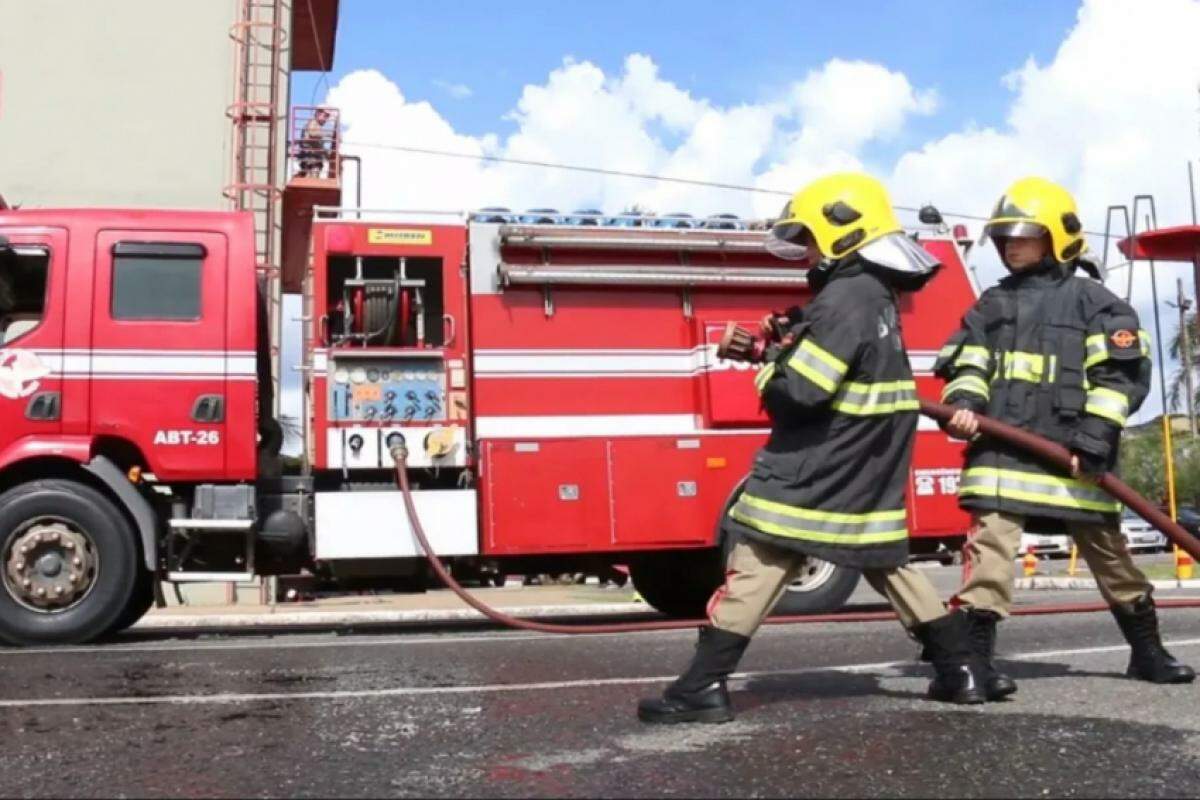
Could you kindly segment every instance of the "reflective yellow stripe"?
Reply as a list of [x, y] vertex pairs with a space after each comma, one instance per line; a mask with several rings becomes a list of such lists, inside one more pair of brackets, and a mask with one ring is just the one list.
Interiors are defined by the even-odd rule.
[[831, 407], [838, 412], [860, 416], [881, 415], [906, 411], [915, 411], [919, 409], [915, 382], [910, 380], [868, 384], [864, 383], [845, 383], [840, 387]]
[[791, 506], [743, 493], [738, 502], [728, 513], [731, 517], [754, 529], [782, 537], [847, 546], [862, 546], [902, 541], [908, 537], [905, 509], [861, 514], [825, 512]]
[[1108, 359], [1108, 349], [1106, 339], [1104, 334], [1095, 334], [1087, 337], [1085, 341], [1086, 354], [1085, 357], [1084, 368], [1087, 369]]
[[1145, 329], [1139, 329], [1139, 339], [1141, 347], [1141, 353], [1143, 357], [1149, 358], [1151, 354], [1152, 338]]
[[986, 401], [990, 398], [990, 391], [986, 381], [976, 375], [964, 375], [947, 384], [944, 388], [941, 397], [942, 402], [946, 402], [955, 392], [965, 392], [975, 394], [981, 397]]
[[774, 374], [777, 366], [773, 363], [769, 363], [759, 371], [754, 380], [757, 391], [761, 395], [765, 389], [767, 383]]
[[968, 367], [974, 367], [984, 372], [985, 374], [990, 372], [990, 366], [991, 358], [989, 350], [986, 347], [970, 345], [963, 347], [954, 363], [955, 368]]
[[1088, 391], [1086, 398], [1085, 412], [1111, 420], [1121, 427], [1125, 426], [1129, 411], [1129, 403], [1127, 397], [1120, 392], [1102, 387], [1095, 387]]
[[947, 344], [939, 351], [938, 358], [941, 359], [947, 359], [954, 355], [958, 347], [958, 344]]
[[1044, 474], [985, 467], [976, 467], [964, 471], [959, 490], [960, 496], [998, 497], [1036, 504], [1108, 513], [1114, 513], [1120, 510], [1120, 505], [1109, 497], [1103, 490], [1089, 483], [1068, 478]]
[[1040, 354], [1015, 351], [1003, 353], [1000, 377], [1011, 380], [1020, 380], [1040, 384], [1046, 372], [1045, 367], [1046, 358]]
[[906, 519], [906, 510], [902, 508], [893, 510], [861, 513], [835, 512], [828, 512], [800, 507], [756, 497], [744, 492], [740, 498], [753, 506], [794, 518], [836, 523], [852, 523], [881, 522], [902, 520]]
[[847, 365], [835, 356], [822, 348], [810, 339], [804, 339], [788, 363], [790, 367], [828, 393], [833, 394], [848, 370]]

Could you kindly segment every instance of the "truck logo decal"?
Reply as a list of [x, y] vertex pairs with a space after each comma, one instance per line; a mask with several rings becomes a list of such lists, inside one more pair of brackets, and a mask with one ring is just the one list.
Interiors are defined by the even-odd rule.
[[26, 350], [12, 349], [10, 350], [0, 350], [0, 396], [10, 399], [18, 399], [27, 397], [35, 393], [40, 385], [40, 380], [51, 373], [51, 369], [34, 353]]
[[428, 246], [433, 244], [432, 230], [395, 229], [371, 228], [368, 231], [368, 244], [375, 245], [395, 245]]

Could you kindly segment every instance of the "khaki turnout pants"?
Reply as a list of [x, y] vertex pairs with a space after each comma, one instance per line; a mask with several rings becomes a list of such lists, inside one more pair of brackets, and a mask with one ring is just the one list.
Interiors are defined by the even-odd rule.
[[[726, 582], [714, 595], [709, 606], [709, 619], [714, 627], [745, 636], [751, 637], [804, 563], [806, 557], [797, 552], [744, 538], [736, 544], [728, 558]], [[948, 613], [934, 588], [920, 571], [907, 566], [896, 569], [865, 570], [863, 574], [874, 589], [887, 598], [899, 616], [901, 623], [907, 628], [939, 618]]]
[[[993, 611], [1006, 617], [1011, 606], [1015, 571], [1014, 560], [1020, 548], [1020, 541], [1025, 525], [1025, 517], [998, 512], [975, 514], [971, 533], [964, 550], [967, 565], [965, 581], [956, 596], [956, 602], [961, 606]], [[1067, 532], [1073, 539], [1096, 581], [1102, 596], [1110, 605], [1130, 603], [1151, 592], [1152, 587], [1132, 560], [1117, 521], [1099, 523], [1066, 522]]]

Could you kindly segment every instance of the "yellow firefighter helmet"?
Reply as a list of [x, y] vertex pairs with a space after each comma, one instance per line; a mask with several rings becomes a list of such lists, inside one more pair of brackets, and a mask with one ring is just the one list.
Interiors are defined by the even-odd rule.
[[795, 193], [772, 228], [766, 248], [780, 257], [796, 260], [809, 258], [808, 248], [813, 245], [826, 259], [839, 259], [856, 252], [868, 260], [901, 273], [923, 276], [931, 274], [940, 265], [929, 253], [905, 235], [893, 209], [885, 187], [873, 177], [860, 173], [836, 173], [814, 180]]
[[984, 230], [984, 235], [992, 238], [1049, 236], [1052, 256], [1061, 263], [1074, 259], [1087, 250], [1075, 200], [1066, 189], [1050, 181], [1037, 177], [1025, 177], [1013, 183], [999, 200]]

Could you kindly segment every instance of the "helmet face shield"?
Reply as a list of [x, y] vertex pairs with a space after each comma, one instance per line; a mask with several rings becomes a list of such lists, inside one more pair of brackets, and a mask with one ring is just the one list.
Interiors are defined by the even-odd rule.
[[777, 258], [792, 261], [806, 261], [812, 258], [814, 249], [811, 231], [803, 223], [788, 221], [782, 221], [772, 227], [765, 240], [765, 249]]
[[998, 238], [1040, 238], [1048, 234], [1048, 230], [1039, 223], [1028, 221], [1007, 221], [989, 223], [985, 226], [984, 234], [994, 240]]
[[942, 265], [930, 252], [901, 232], [894, 232], [866, 244], [858, 251], [863, 258], [879, 266], [894, 272], [914, 276], [927, 276], [932, 274]]

